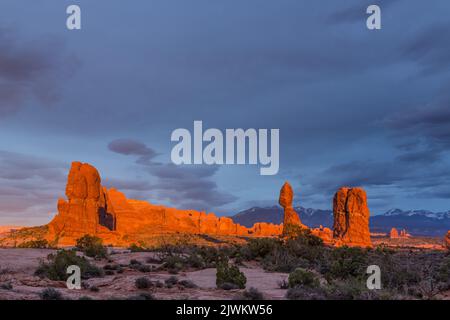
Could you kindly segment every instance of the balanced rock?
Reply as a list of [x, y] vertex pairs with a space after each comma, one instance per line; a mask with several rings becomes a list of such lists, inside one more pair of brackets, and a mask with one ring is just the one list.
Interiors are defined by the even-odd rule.
[[366, 192], [361, 188], [353, 188], [343, 187], [338, 190], [335, 195], [333, 201], [333, 213], [334, 217], [333, 232], [333, 236], [340, 244], [352, 246], [371, 246], [371, 243], [369, 227], [369, 221], [370, 213], [368, 208]]
[[289, 233], [289, 230], [292, 230], [292, 227], [303, 227], [303, 226], [298, 215], [295, 211], [293, 207], [293, 190], [291, 186], [288, 182], [285, 182], [280, 191], [279, 204], [283, 207], [284, 211], [283, 228], [283, 234]]

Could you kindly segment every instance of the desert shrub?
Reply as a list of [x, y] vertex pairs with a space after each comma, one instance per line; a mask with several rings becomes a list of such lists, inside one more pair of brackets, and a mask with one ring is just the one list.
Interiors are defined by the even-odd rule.
[[137, 243], [132, 243], [129, 248], [130, 251], [133, 252], [145, 252], [149, 251], [148, 249], [141, 245], [135, 244]]
[[165, 280], [165, 282], [166, 286], [170, 288], [177, 284], [178, 282], [178, 278], [174, 276], [172, 276]]
[[373, 290], [367, 289], [365, 281], [360, 279], [352, 278], [347, 279], [334, 281], [329, 287], [328, 298], [335, 300], [365, 300], [368, 296], [368, 292]]
[[255, 239], [250, 239], [247, 244], [246, 247], [247, 250], [244, 249], [242, 252], [244, 258], [248, 260], [257, 259], [261, 259], [272, 252], [281, 245], [281, 241], [277, 239], [269, 238], [259, 238]]
[[12, 290], [13, 288], [12, 284], [8, 282], [9, 283], [2, 283], [0, 286], [1, 289], [8, 290]]
[[245, 290], [242, 294], [238, 295], [238, 298], [241, 300], [264, 300], [264, 297], [262, 293], [257, 289], [253, 287], [252, 287], [247, 290]]
[[185, 266], [185, 258], [180, 255], [169, 255], [171, 256], [166, 256], [163, 260], [163, 267], [173, 273], [176, 273], [182, 270]]
[[95, 258], [99, 259], [106, 258], [107, 256], [107, 249], [103, 244], [101, 239], [97, 237], [88, 235], [84, 235], [84, 236], [76, 240], [76, 247], [86, 255], [86, 256]]
[[62, 294], [58, 291], [53, 288], [46, 288], [39, 294], [41, 299], [44, 300], [63, 300]]
[[143, 264], [139, 261], [135, 259], [131, 259], [129, 263], [129, 264], [131, 267], [139, 265], [141, 265]]
[[290, 300], [323, 300], [327, 299], [327, 295], [326, 290], [320, 287], [316, 287], [304, 286], [300, 285], [292, 288], [289, 288], [286, 294], [286, 298]]
[[147, 263], [153, 264], [157, 264], [161, 263], [161, 260], [152, 256], [150, 258], [149, 256], [146, 260]]
[[135, 284], [136, 288], [141, 289], [147, 289], [151, 287], [152, 287], [152, 282], [148, 279], [144, 277], [140, 277], [135, 280]]
[[216, 278], [216, 287], [221, 288], [224, 283], [229, 283], [237, 285], [241, 289], [245, 289], [246, 279], [245, 274], [241, 272], [237, 266], [229, 265], [227, 261], [222, 261], [217, 265]]
[[66, 281], [69, 275], [67, 273], [67, 268], [72, 265], [77, 265], [81, 270], [81, 278], [86, 279], [96, 277], [100, 277], [104, 275], [103, 270], [90, 263], [86, 258], [77, 256], [75, 251], [71, 250], [60, 250], [55, 254], [49, 254], [47, 257], [47, 262], [41, 261], [36, 271], [35, 270], [35, 275], [48, 278], [52, 280], [59, 280]]
[[291, 287], [292, 288], [299, 285], [309, 287], [319, 287], [320, 283], [316, 275], [312, 272], [301, 268], [297, 268], [295, 271], [289, 274], [288, 283], [290, 288]]
[[218, 287], [223, 290], [235, 290], [240, 289], [239, 286], [233, 283], [230, 283], [226, 282], [220, 285], [222, 286]]
[[47, 240], [43, 239], [39, 240], [33, 240], [22, 243], [18, 245], [18, 248], [40, 248], [42, 249], [49, 248], [49, 244]]
[[138, 295], [136, 295], [128, 297], [127, 300], [156, 300], [156, 299], [152, 294], [148, 293], [141, 293]]
[[197, 285], [193, 282], [190, 280], [182, 280], [178, 282], [178, 284], [186, 288], [197, 288]]
[[331, 251], [331, 255], [328, 259], [329, 263], [328, 267], [326, 271], [328, 278], [333, 278], [344, 279], [352, 277], [360, 277], [365, 275], [366, 269], [369, 264], [368, 259], [367, 250], [355, 247], [347, 247], [343, 246], [345, 247], [333, 248]]

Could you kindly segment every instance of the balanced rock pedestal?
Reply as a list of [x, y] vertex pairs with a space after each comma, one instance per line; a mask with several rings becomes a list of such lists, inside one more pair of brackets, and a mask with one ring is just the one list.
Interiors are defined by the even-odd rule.
[[299, 216], [293, 207], [293, 190], [291, 186], [288, 182], [285, 182], [280, 191], [279, 204], [283, 207], [284, 211], [283, 228], [283, 235], [288, 235], [293, 229], [298, 228], [302, 228], [304, 227], [300, 220]]

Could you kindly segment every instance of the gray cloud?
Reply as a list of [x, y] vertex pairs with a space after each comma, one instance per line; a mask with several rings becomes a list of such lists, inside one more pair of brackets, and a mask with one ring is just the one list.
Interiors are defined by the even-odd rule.
[[0, 202], [1, 224], [4, 219], [11, 219], [24, 222], [28, 225], [32, 225], [44, 221], [48, 221], [56, 210], [57, 198], [63, 196], [66, 177], [67, 167], [64, 163], [30, 155], [0, 150]]
[[32, 98], [45, 105], [53, 104], [58, 98], [60, 86], [59, 82], [73, 72], [75, 65], [78, 66], [79, 62], [75, 57], [64, 54], [63, 45], [59, 40], [53, 38], [39, 39], [42, 41], [34, 42], [19, 41], [16, 33], [10, 29], [0, 28], [0, 117], [12, 114], [22, 107], [27, 100]]
[[412, 60], [422, 66], [422, 73], [427, 74], [448, 70], [450, 65], [450, 43], [448, 40], [448, 36], [450, 33], [450, 25], [446, 24], [431, 25], [418, 34], [416, 34], [407, 42], [402, 45], [401, 50], [403, 56]]
[[131, 155], [138, 156], [136, 163], [144, 165], [152, 165], [154, 164], [152, 160], [159, 154], [151, 148], [147, 147], [144, 143], [131, 139], [116, 139], [108, 144], [108, 149], [114, 152], [125, 155]]
[[107, 180], [107, 185], [121, 189], [121, 188], [135, 191], [135, 194], [142, 196], [148, 191], [148, 197], [162, 201], [167, 201], [171, 204], [184, 208], [202, 210], [206, 211], [234, 202], [238, 198], [230, 194], [219, 190], [217, 183], [212, 179], [218, 170], [219, 166], [213, 166], [203, 165], [199, 166], [175, 165], [171, 163], [165, 164], [148, 161], [142, 161], [142, 157], [149, 157], [150, 160], [158, 154], [151, 148], [142, 143], [133, 140], [117, 139], [108, 144], [108, 148], [112, 151], [121, 154], [134, 156], [138, 157], [136, 163], [141, 165], [142, 170], [150, 175], [156, 181], [150, 182], [146, 181], [120, 180]]

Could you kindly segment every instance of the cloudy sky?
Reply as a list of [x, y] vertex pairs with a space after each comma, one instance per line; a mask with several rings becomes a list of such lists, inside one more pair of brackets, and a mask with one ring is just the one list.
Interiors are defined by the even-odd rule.
[[[255, 205], [275, 205], [282, 182], [289, 179], [295, 190], [297, 204], [315, 208], [331, 208], [332, 194], [342, 185], [361, 186], [366, 189], [372, 214], [379, 214], [390, 208], [450, 210], [450, 19], [449, 0], [321, 1], [280, 0], [274, 1], [244, 0], [135, 0], [129, 3], [117, 0], [75, 1], [47, 0], [1, 0], [0, 5], [0, 224], [30, 225], [46, 223], [55, 214], [57, 197], [64, 197], [65, 180], [71, 161], [89, 162], [99, 169], [104, 185], [117, 187], [131, 197], [173, 206], [232, 214]], [[258, 166], [176, 166], [170, 163], [171, 133], [176, 128], [192, 128], [194, 120], [202, 120], [205, 128], [280, 128], [280, 172], [274, 176], [260, 176]], [[366, 27], [366, 6], [377, 3], [382, 9], [382, 30], [370, 32]], [[82, 11], [82, 31], [66, 30], [66, 6], [79, 4]]]

